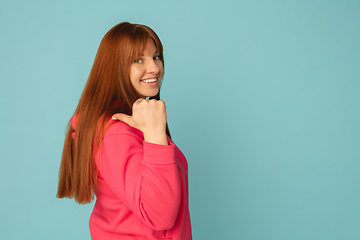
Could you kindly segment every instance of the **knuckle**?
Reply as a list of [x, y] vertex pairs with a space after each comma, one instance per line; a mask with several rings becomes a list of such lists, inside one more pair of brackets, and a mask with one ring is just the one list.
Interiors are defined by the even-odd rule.
[[145, 100], [142, 98], [140, 98], [136, 100], [135, 103], [137, 103], [137, 104], [142, 102], [143, 101]]
[[166, 105], [164, 101], [160, 100], [159, 101], [160, 106], [164, 107], [165, 109], [166, 107]]

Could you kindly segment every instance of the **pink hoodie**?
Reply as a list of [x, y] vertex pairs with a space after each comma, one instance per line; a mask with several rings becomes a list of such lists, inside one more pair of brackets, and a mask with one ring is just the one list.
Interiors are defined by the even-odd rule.
[[[110, 240], [114, 239], [131, 240], [147, 239], [152, 240], [164, 239], [183, 240], [192, 240], [190, 219], [188, 205], [188, 188], [187, 163], [183, 154], [172, 141], [168, 138], [169, 145], [159, 145], [145, 142], [141, 131], [131, 127], [122, 121], [116, 121], [108, 128], [103, 137], [101, 150], [96, 155], [96, 164], [98, 168], [98, 190], [96, 202], [90, 218], [89, 224], [92, 240]], [[75, 130], [76, 119], [70, 120]]]

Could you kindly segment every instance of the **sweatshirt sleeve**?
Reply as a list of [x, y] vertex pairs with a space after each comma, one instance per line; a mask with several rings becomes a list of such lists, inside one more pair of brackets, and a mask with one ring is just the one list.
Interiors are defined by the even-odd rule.
[[176, 220], [179, 208], [181, 195], [179, 174], [175, 158], [175, 147], [173, 143], [169, 143], [169, 145], [159, 145], [146, 142], [138, 136], [126, 133], [105, 136], [102, 142], [100, 153], [100, 157], [98, 165], [101, 176], [105, 181], [116, 196], [136, 215], [148, 226], [156, 230], [166, 230], [172, 228]]

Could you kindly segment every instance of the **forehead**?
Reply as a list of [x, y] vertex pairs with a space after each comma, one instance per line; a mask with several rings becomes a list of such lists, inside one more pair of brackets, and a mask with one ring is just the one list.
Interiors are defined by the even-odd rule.
[[155, 41], [151, 36], [143, 36], [139, 37], [138, 35], [138, 38], [134, 39], [134, 41], [130, 43], [130, 47], [132, 48], [131, 52], [130, 56], [131, 55], [133, 59], [137, 58], [140, 56], [147, 55], [149, 54], [153, 56], [156, 54], [158, 54], [162, 55], [162, 51], [161, 44], [160, 42], [158, 46], [156, 39]]
[[149, 38], [148, 39], [145, 46], [144, 47], [142, 53], [142, 55], [152, 55], [159, 51], [158, 50], [155, 44], [153, 39]]

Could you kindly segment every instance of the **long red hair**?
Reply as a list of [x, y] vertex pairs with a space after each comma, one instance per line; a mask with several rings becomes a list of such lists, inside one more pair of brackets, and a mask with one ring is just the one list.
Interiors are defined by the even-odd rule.
[[[100, 44], [89, 76], [74, 114], [77, 118], [76, 131], [75, 137], [73, 138], [74, 129], [70, 122], [66, 134], [60, 167], [57, 198], [74, 198], [76, 202], [82, 204], [89, 203], [93, 200], [96, 193], [97, 185], [97, 171], [95, 163], [95, 149], [100, 149], [101, 145], [101, 140], [105, 130], [105, 126], [113, 114], [121, 112], [127, 114], [131, 114], [131, 109], [134, 102], [142, 96], [135, 89], [131, 83], [130, 78], [130, 67], [133, 62], [143, 51], [149, 38], [153, 40], [162, 63], [164, 64], [163, 49], [160, 39], [153, 30], [146, 26], [124, 22], [115, 26], [106, 33]], [[151, 98], [160, 99], [160, 92]], [[166, 127], [167, 134], [170, 136], [168, 127]], [[116, 102], [121, 104], [114, 105]]]

